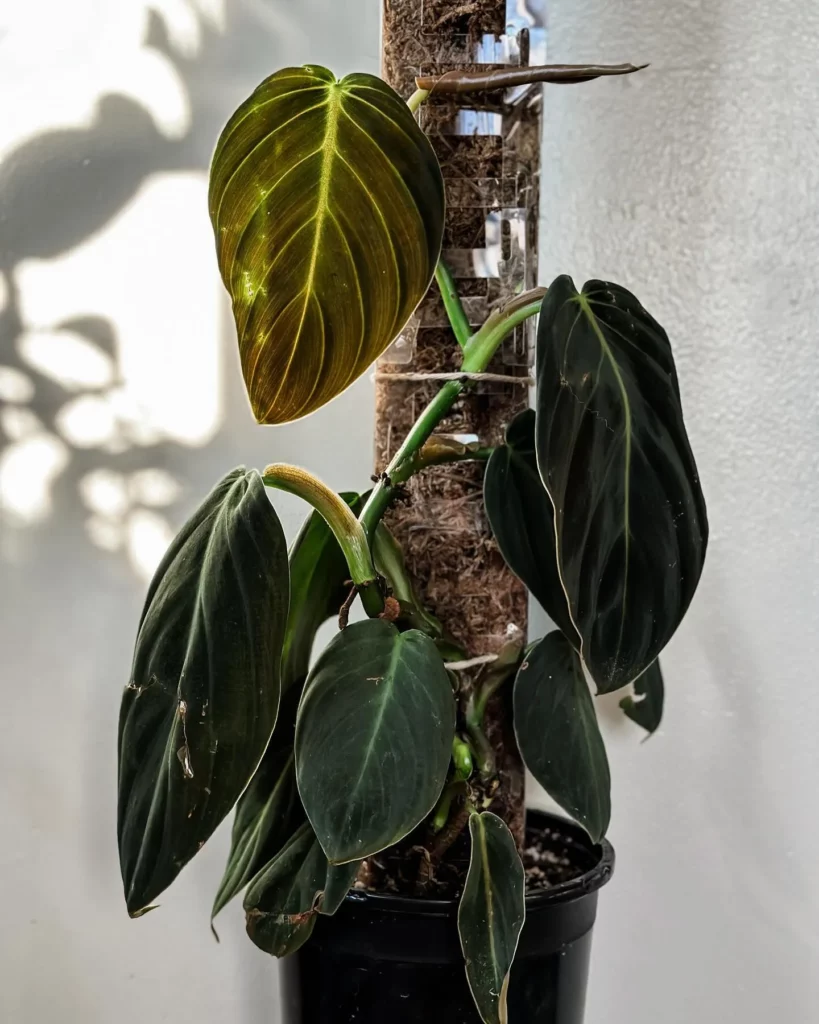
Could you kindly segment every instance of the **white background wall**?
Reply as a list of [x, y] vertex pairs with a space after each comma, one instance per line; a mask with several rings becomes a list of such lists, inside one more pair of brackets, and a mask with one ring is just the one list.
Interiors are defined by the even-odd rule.
[[[239, 906], [224, 911], [219, 947], [208, 933], [208, 911], [227, 851], [223, 828], [151, 915], [131, 923], [122, 904], [115, 848], [115, 721], [146, 577], [170, 534], [219, 475], [239, 462], [303, 461], [336, 488], [365, 486], [370, 469], [371, 385], [365, 380], [316, 418], [274, 431], [253, 425], [242, 392], [226, 307], [214, 269], [205, 202], [207, 158], [222, 121], [263, 75], [286, 63], [325, 62], [338, 71], [378, 68], [378, 6], [375, 0], [118, 0], [30, 0], [25, 6], [0, 1], [0, 270], [11, 269], [20, 291], [16, 323], [8, 282], [0, 282], [0, 682], [1, 690], [0, 1020], [17, 1024], [275, 1020], [275, 967], [244, 938]], [[669, 330], [677, 353], [684, 404], [710, 510], [712, 530], [707, 568], [693, 608], [664, 658], [668, 712], [662, 731], [646, 745], [611, 705], [605, 715], [614, 775], [616, 878], [601, 896], [587, 1024], [809, 1024], [819, 1016], [819, 886], [816, 881], [819, 690], [815, 685], [817, 544], [816, 264], [819, 256], [819, 88], [812, 73], [819, 41], [819, 14], [805, 2], [551, 0], [552, 60], [652, 61], [638, 78], [547, 91], [543, 177], [542, 275], [608, 276], [633, 288]], [[296, 500], [276, 499], [291, 537], [303, 514]]]

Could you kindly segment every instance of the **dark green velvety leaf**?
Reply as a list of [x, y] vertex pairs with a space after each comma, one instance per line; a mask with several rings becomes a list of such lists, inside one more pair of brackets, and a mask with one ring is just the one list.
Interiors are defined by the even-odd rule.
[[364, 372], [400, 331], [429, 287], [440, 249], [444, 219], [444, 186], [433, 148], [401, 98], [381, 80], [369, 74], [352, 74], [339, 81], [324, 67], [306, 66], [286, 68], [267, 78], [231, 117], [219, 140], [211, 166], [209, 202], [221, 274], [233, 302], [243, 372], [253, 411], [260, 423], [282, 423], [307, 415], [335, 397]]
[[484, 482], [484, 500], [489, 523], [501, 553], [510, 569], [520, 578], [557, 626], [577, 645], [579, 639], [569, 614], [567, 599], [560, 580], [556, 556], [553, 506], [539, 475], [535, 451], [535, 410], [528, 409], [517, 415], [507, 427], [506, 443], [495, 449], [488, 462]]
[[513, 695], [515, 733], [524, 763], [538, 782], [557, 803], [586, 829], [596, 843], [604, 835], [610, 820], [610, 776], [608, 762], [593, 703], [578, 655], [561, 632], [554, 630], [528, 652], [515, 680]]
[[513, 837], [503, 820], [489, 812], [471, 814], [469, 825], [472, 844], [469, 868], [458, 911], [458, 927], [469, 986], [482, 1021], [486, 1024], [506, 1024], [509, 975], [525, 916], [525, 882], [524, 871]]
[[332, 640], [312, 669], [304, 689], [296, 727], [296, 768], [300, 795], [309, 818], [331, 863], [359, 860], [399, 841], [431, 811], [446, 781], [455, 723], [455, 706], [449, 678], [433, 640], [415, 629], [402, 633], [385, 620], [373, 619], [350, 625]]
[[227, 475], [183, 527], [159, 567], [150, 586], [136, 642], [131, 679], [122, 699], [119, 733], [119, 797], [118, 828], [120, 860], [128, 911], [138, 915], [169, 885], [233, 807], [258, 766], [273, 731], [279, 700], [280, 661], [288, 607], [288, 574], [285, 538], [258, 473], [239, 469]]
[[[291, 586], [290, 608], [282, 662], [282, 688], [286, 692], [292, 683], [304, 679], [308, 671], [311, 653], [317, 630], [327, 619], [337, 614], [349, 591], [345, 584], [350, 575], [345, 558], [331, 530], [322, 516], [314, 511], [306, 520], [291, 548], [289, 558]], [[355, 493], [345, 492], [340, 495], [357, 515], [363, 499]]]
[[658, 729], [662, 719], [664, 699], [664, 684], [659, 661], [658, 660], [633, 682], [634, 696], [626, 696], [618, 703], [625, 715], [648, 732], [649, 736]]
[[301, 688], [294, 685], [283, 697], [275, 729], [263, 758], [246, 789], [238, 801], [232, 832], [231, 848], [226, 869], [214, 902], [211, 917], [215, 917], [282, 848], [305, 819], [296, 786], [293, 744], [296, 712]]
[[338, 866], [330, 866], [310, 824], [305, 821], [284, 847], [254, 878], [247, 892], [244, 903], [248, 935], [258, 947], [275, 956], [282, 957], [296, 951], [311, 935], [317, 913], [334, 914], [354, 882], [360, 861]]
[[677, 375], [667, 335], [630, 292], [615, 284], [590, 280], [579, 294], [568, 276], [556, 279], [543, 301], [537, 341], [537, 410], [536, 441], [539, 470], [554, 505], [559, 570], [581, 641], [581, 654], [600, 692], [613, 691], [637, 678], [656, 658], [682, 620], [698, 584], [706, 550], [708, 527], [697, 471], [684, 426]]

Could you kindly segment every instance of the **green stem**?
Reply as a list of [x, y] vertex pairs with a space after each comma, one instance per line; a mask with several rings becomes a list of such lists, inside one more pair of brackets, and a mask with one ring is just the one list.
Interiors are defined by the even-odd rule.
[[472, 334], [471, 328], [456, 287], [454, 279], [449, 268], [443, 259], [439, 259], [435, 271], [435, 277], [451, 327], [460, 347], [464, 349]]
[[476, 445], [463, 445], [450, 447], [442, 445], [436, 445], [433, 438], [425, 444], [395, 472], [391, 479], [394, 485], [404, 482], [418, 472], [429, 467], [467, 461], [488, 461], [495, 449], [491, 447]]
[[[450, 410], [455, 401], [469, 383], [468, 379], [447, 381], [418, 418], [373, 490], [359, 518], [366, 534], [371, 540], [375, 528], [396, 494], [393, 478], [406, 461], [415, 455]], [[520, 323], [539, 312], [545, 289], [536, 288], [514, 298], [504, 307], [493, 312], [481, 328], [471, 338], [465, 347], [461, 369], [466, 373], [483, 373], [501, 342]]]
[[271, 464], [264, 470], [263, 481], [266, 485], [297, 495], [311, 505], [324, 518], [339, 544], [346, 559], [352, 581], [360, 591], [364, 605], [370, 615], [378, 615], [383, 609], [383, 604], [377, 583], [377, 574], [373, 564], [367, 537], [362, 526], [349, 507], [336, 493], [315, 477], [303, 469], [285, 464]]
[[429, 97], [429, 90], [419, 88], [411, 95], [407, 101], [407, 105], [412, 113], [416, 113], [421, 104]]

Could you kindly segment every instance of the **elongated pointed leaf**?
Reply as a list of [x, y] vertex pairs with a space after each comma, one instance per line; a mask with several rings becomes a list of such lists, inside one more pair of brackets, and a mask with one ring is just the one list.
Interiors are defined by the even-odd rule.
[[445, 215], [442, 175], [431, 145], [401, 98], [381, 80], [368, 74], [352, 74], [339, 81], [323, 67], [284, 68], [264, 81], [230, 119], [219, 140], [211, 168], [209, 202], [222, 278], [232, 298], [243, 371], [252, 408], [259, 423], [283, 423], [309, 414], [336, 396], [364, 372], [398, 334], [429, 287], [440, 248]]
[[332, 864], [358, 860], [382, 850], [404, 837], [431, 811], [445, 783], [455, 725], [454, 699], [447, 673], [433, 641], [415, 629], [402, 633], [385, 620], [372, 619], [350, 625], [332, 640], [309, 674], [299, 709], [296, 732], [296, 765], [299, 790], [304, 807], [322, 846]]
[[237, 804], [227, 865], [215, 899], [211, 915], [212, 920], [285, 845], [306, 818], [297, 793], [293, 747], [296, 710], [301, 690], [295, 685], [284, 695], [273, 735], [257, 769]]
[[634, 696], [626, 696], [618, 704], [628, 717], [651, 735], [658, 729], [662, 719], [664, 699], [664, 684], [659, 661], [655, 661], [634, 683]]
[[[344, 556], [329, 526], [319, 512], [313, 512], [306, 520], [291, 548], [289, 558], [291, 587], [290, 608], [282, 661], [282, 688], [286, 692], [292, 684], [306, 677], [317, 629], [329, 618], [337, 614], [348, 593], [348, 588], [345, 584], [349, 577], [349, 570]], [[361, 496], [351, 492], [345, 492], [340, 495], [357, 515], [362, 502]]]
[[359, 861], [335, 867], [330, 865], [309, 823], [305, 822], [280, 852], [253, 879], [244, 902], [248, 935], [257, 946], [274, 956], [281, 957], [296, 951], [310, 936], [318, 913], [334, 914], [352, 885], [359, 867]]
[[515, 733], [524, 763], [538, 782], [559, 805], [585, 828], [596, 843], [605, 834], [611, 815], [609, 766], [593, 703], [578, 655], [560, 632], [554, 631], [541, 640], [527, 655], [516, 677], [513, 693]]
[[538, 332], [536, 445], [539, 470], [554, 504], [559, 568], [581, 642], [582, 657], [601, 693], [612, 691], [636, 679], [656, 658], [685, 615], [700, 578], [707, 544], [707, 519], [697, 471], [684, 426], [676, 371], [667, 335], [630, 292], [614, 284], [591, 280], [579, 294], [568, 276], [556, 279], [544, 299]]
[[486, 511], [492, 532], [507, 565], [523, 582], [554, 622], [574, 644], [580, 644], [568, 610], [568, 603], [558, 572], [555, 539], [553, 506], [539, 475], [535, 451], [535, 411], [530, 409], [517, 414], [506, 430], [506, 443], [495, 449], [487, 464], [484, 482], [484, 498]]
[[119, 734], [119, 852], [127, 906], [132, 916], [141, 912], [168, 886], [232, 808], [257, 767], [273, 731], [279, 700], [279, 668], [288, 604], [288, 574], [285, 538], [258, 473], [239, 469], [227, 475], [183, 527], [159, 567], [150, 586], [136, 642], [131, 680], [122, 697]]
[[503, 820], [489, 812], [471, 814], [469, 823], [472, 845], [469, 869], [458, 909], [458, 926], [469, 986], [482, 1021], [486, 1024], [507, 1024], [507, 993], [510, 973], [525, 915], [524, 871], [513, 837]]

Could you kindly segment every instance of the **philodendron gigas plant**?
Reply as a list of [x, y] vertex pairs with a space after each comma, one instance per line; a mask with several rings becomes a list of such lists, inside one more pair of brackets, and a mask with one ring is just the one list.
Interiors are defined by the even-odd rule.
[[[458, 921], [468, 980], [483, 1021], [505, 1021], [507, 982], [524, 914], [524, 871], [511, 830], [492, 810], [499, 781], [484, 727], [487, 703], [502, 686], [511, 692], [517, 746], [527, 767], [556, 802], [598, 841], [610, 822], [610, 776], [591, 694], [624, 690], [623, 711], [650, 732], [659, 724], [663, 691], [658, 658], [689, 606], [703, 568], [708, 521], [683, 421], [678, 380], [667, 335], [631, 292], [616, 283], [558, 277], [549, 287], [513, 296], [472, 333], [450, 272], [440, 258], [445, 209], [443, 180], [433, 148], [413, 115], [432, 90], [460, 95], [534, 81], [571, 82], [639, 70], [626, 66], [533, 68], [449, 75], [423, 81], [407, 103], [377, 77], [355, 73], [340, 80], [316, 65], [281, 70], [264, 81], [231, 118], [218, 141], [211, 169], [209, 203], [221, 273], [233, 303], [242, 369], [253, 413], [261, 424], [285, 423], [318, 411], [356, 380], [398, 335], [436, 277], [461, 353], [461, 372], [440, 387], [368, 494], [335, 493], [304, 469], [282, 464], [227, 473], [182, 528], [155, 574], [144, 607], [119, 726], [119, 848], [127, 907], [134, 918], [147, 911], [235, 806], [232, 846], [212, 914], [243, 890], [248, 934], [259, 947], [280, 957], [294, 951], [309, 937], [318, 915], [335, 913], [367, 860], [410, 837], [429, 855], [440, 835], [460, 831], [471, 838], [471, 860], [462, 882]], [[457, 665], [472, 654], [456, 650], [409, 581], [400, 548], [381, 520], [407, 480], [428, 466], [468, 459], [485, 460], [485, 512], [504, 558], [557, 627], [528, 646], [513, 638], [471, 686], [461, 686]], [[482, 372], [513, 327], [538, 314], [535, 406], [508, 423], [505, 444], [493, 449], [434, 436], [437, 425]], [[267, 488], [290, 490], [313, 508], [289, 551]], [[312, 646], [319, 625], [337, 615], [340, 630], [311, 664]], [[368, 617], [348, 625], [348, 608], [358, 596]]]

